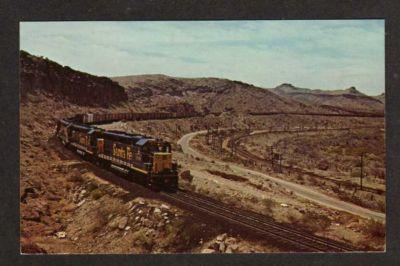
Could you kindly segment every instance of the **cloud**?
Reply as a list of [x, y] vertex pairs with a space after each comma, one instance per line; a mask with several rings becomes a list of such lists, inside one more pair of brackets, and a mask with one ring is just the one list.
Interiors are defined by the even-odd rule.
[[20, 24], [20, 48], [37, 55], [42, 55], [60, 63], [76, 69], [98, 75], [113, 76], [153, 73], [160, 73], [174, 76], [193, 77], [212, 76], [240, 80], [264, 87], [274, 87], [286, 81], [298, 86], [325, 89], [336, 89], [354, 86], [369, 94], [377, 94], [382, 92], [384, 88], [384, 20], [358, 20], [328, 21], [310, 20], [308, 21], [209, 21], [155, 22], [24, 22]]

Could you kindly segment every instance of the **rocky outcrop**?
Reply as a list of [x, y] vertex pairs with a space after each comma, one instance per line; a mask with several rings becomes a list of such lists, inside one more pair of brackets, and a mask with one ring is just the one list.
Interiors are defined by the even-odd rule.
[[364, 94], [359, 91], [354, 87], [352, 87], [342, 90], [322, 90], [318, 89], [314, 90], [296, 87], [291, 84], [285, 83], [269, 90], [282, 97], [302, 103], [308, 106], [318, 106], [322, 108], [327, 112], [331, 111], [341, 113], [352, 112], [350, 113], [357, 112], [383, 113], [384, 109], [384, 101], [382, 101], [376, 97], [372, 97]]
[[[208, 242], [205, 246], [201, 251], [200, 253], [206, 253], [204, 254], [215, 253], [251, 253], [256, 252], [256, 248], [249, 245], [249, 243], [244, 242], [234, 237], [229, 236], [225, 233], [220, 235], [219, 235], [214, 239]], [[258, 253], [262, 250], [257, 250]]]
[[100, 77], [81, 72], [74, 70], [67, 66], [63, 66], [46, 58], [38, 57], [31, 55], [25, 51], [21, 51], [20, 56], [20, 80], [21, 100], [24, 101], [28, 93], [42, 92], [51, 94], [55, 98], [59, 100], [65, 99], [72, 103], [80, 105], [109, 107], [108, 106], [128, 100], [127, 94], [122, 86], [106, 77]]

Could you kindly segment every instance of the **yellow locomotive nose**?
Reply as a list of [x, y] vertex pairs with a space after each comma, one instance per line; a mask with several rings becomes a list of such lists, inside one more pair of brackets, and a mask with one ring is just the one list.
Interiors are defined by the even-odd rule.
[[155, 173], [159, 173], [165, 170], [171, 170], [172, 168], [172, 155], [171, 153], [161, 152], [157, 152], [153, 154], [153, 165], [152, 172]]

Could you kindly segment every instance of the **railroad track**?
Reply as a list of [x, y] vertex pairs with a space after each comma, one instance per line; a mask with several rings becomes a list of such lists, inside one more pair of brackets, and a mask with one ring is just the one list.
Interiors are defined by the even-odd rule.
[[[248, 211], [227, 205], [211, 198], [194, 193], [179, 190], [175, 192], [169, 192], [163, 191], [154, 193], [160, 194], [160, 196], [182, 204], [182, 205], [190, 207], [227, 221], [253, 231], [266, 239], [274, 241], [286, 247], [290, 247], [299, 252], [351, 252], [356, 250], [355, 248], [343, 243], [338, 242], [313, 235], [307, 232], [303, 232], [282, 224], [276, 222], [271, 218], [265, 216], [254, 212]], [[111, 171], [115, 175], [109, 175], [104, 179], [129, 191], [137, 193], [138, 185], [126, 179], [126, 175], [117, 171]], [[92, 165], [95, 169], [99, 166]], [[111, 170], [100, 167], [104, 170]], [[145, 190], [150, 188], [143, 187]]]
[[[232, 141], [236, 147], [236, 153], [240, 156], [247, 159], [264, 164], [272, 161], [269, 159], [260, 157], [244, 149], [241, 149], [239, 145], [240, 140], [246, 137], [253, 136], [251, 135], [243, 135], [229, 140], [229, 146], [232, 145]], [[296, 172], [301, 174], [305, 174], [313, 177], [338, 184], [339, 185], [346, 186], [350, 185], [347, 182], [327, 177], [317, 174], [313, 172], [302, 169], [294, 166], [290, 167], [286, 165], [282, 164], [282, 169], [286, 169], [292, 172]], [[364, 128], [378, 128], [376, 127], [357, 127], [353, 128], [349, 128], [329, 129], [312, 129], [300, 130], [292, 131], [294, 130], [274, 131], [267, 131], [259, 133], [253, 134], [254, 135], [258, 134], [275, 133], [294, 133], [309, 132], [328, 131], [326, 130], [332, 131], [334, 130], [341, 131]], [[363, 186], [362, 190], [365, 191], [371, 192], [376, 194], [381, 195], [385, 194], [385, 190], [379, 189]], [[357, 184], [353, 186], [358, 188]]]
[[274, 221], [270, 218], [253, 212], [247, 211], [232, 207], [217, 201], [200, 195], [179, 190], [175, 193], [162, 193], [167, 197], [193, 207], [207, 213], [224, 219], [239, 225], [244, 226], [256, 232], [282, 244], [296, 248], [297, 251], [320, 252], [350, 252], [355, 251], [355, 248], [349, 245], [332, 240], [312, 235], [281, 224]]

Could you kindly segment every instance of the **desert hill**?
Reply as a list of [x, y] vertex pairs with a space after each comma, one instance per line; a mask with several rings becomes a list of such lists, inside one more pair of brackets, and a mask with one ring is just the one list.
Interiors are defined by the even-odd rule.
[[382, 94], [375, 96], [374, 97], [374, 98], [379, 100], [380, 101], [384, 104], [385, 104], [385, 93], [382, 93]]
[[270, 90], [280, 96], [301, 102], [307, 105], [312, 105], [327, 106], [354, 111], [377, 112], [383, 112], [384, 108], [384, 102], [374, 97], [368, 96], [360, 92], [354, 87], [343, 90], [314, 90], [296, 87], [291, 84], [284, 83]]
[[74, 70], [67, 66], [63, 66], [46, 58], [39, 57], [31, 55], [25, 51], [21, 51], [20, 56], [20, 76], [21, 100], [25, 100], [28, 93], [42, 93], [51, 94], [53, 98], [64, 99], [74, 104], [92, 106], [100, 106], [107, 107], [113, 104], [117, 104], [127, 100], [127, 96], [123, 87], [106, 77], [100, 77]]
[[216, 113], [226, 112], [237, 113], [289, 112], [312, 113], [337, 113], [366, 112], [383, 113], [384, 107], [384, 96], [372, 97], [363, 94], [352, 87], [346, 90], [328, 91], [299, 88], [289, 84], [284, 84], [272, 89], [266, 89], [238, 81], [218, 78], [181, 78], [162, 75], [139, 75], [116, 77], [109, 78], [96, 76], [75, 70], [67, 66], [63, 66], [46, 58], [34, 56], [21, 50], [20, 62], [21, 68], [21, 98], [22, 102], [26, 100], [27, 95], [38, 93], [43, 93], [56, 101], [90, 107], [115, 108], [123, 110], [154, 110], [158, 111]]
[[113, 77], [111, 78], [126, 88], [130, 101], [135, 101], [155, 105], [160, 107], [176, 105], [191, 105], [196, 111], [203, 112], [232, 112], [237, 113], [260, 112], [277, 112], [281, 111], [296, 112], [311, 112], [319, 109], [315, 106], [309, 106], [294, 100], [282, 97], [273, 93], [268, 90], [238, 81], [216, 78], [183, 78], [171, 77], [164, 75], [135, 75], [133, 76]]

